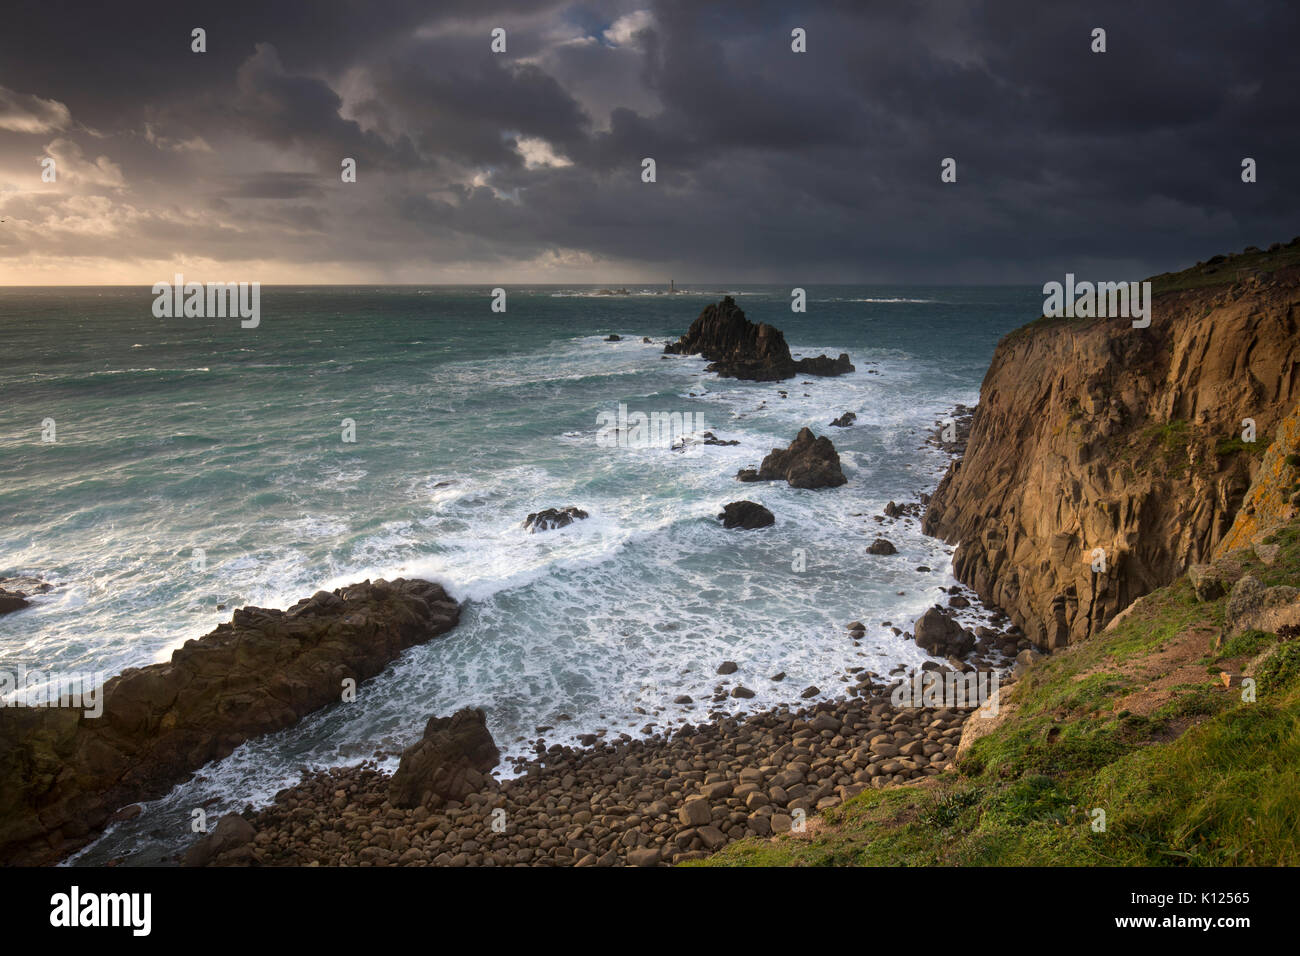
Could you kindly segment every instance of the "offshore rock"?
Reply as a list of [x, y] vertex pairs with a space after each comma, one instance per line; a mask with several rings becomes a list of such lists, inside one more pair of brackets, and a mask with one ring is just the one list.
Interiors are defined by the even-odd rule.
[[795, 361], [780, 330], [769, 324], [750, 322], [731, 296], [726, 296], [718, 303], [707, 306], [678, 341], [665, 346], [665, 354], [701, 355], [711, 362], [707, 369], [725, 377], [756, 381], [779, 381], [800, 375], [836, 376], [855, 371], [846, 353], [833, 360], [825, 355]]
[[757, 472], [743, 471], [737, 477], [743, 481], [764, 481], [785, 480], [793, 487], [810, 489], [841, 486], [847, 481], [842, 471], [839, 456], [829, 438], [816, 436], [806, 426], [798, 434], [795, 440], [785, 449], [773, 449], [763, 460]]
[[745, 500], [724, 505], [723, 513], [718, 515], [719, 519], [723, 521], [725, 529], [739, 528], [749, 530], [770, 526], [776, 522], [773, 513], [762, 505], [751, 501]]

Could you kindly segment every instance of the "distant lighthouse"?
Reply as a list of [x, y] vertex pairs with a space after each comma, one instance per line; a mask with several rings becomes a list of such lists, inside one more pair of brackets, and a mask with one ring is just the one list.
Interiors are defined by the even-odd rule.
[[670, 277], [670, 293], [675, 293], [675, 284], [674, 280]]

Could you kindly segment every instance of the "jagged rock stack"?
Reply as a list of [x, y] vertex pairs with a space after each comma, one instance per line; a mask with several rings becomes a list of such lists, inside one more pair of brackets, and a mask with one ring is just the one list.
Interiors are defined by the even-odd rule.
[[665, 354], [691, 355], [700, 354], [711, 362], [707, 369], [725, 377], [756, 381], [780, 381], [801, 374], [820, 376], [838, 376], [855, 370], [847, 354], [841, 354], [836, 360], [824, 355], [808, 359], [794, 360], [781, 331], [768, 323], [755, 324], [747, 319], [732, 297], [727, 296], [718, 303], [708, 305], [678, 342], [666, 345]]
[[792, 487], [810, 489], [841, 486], [847, 481], [842, 471], [838, 454], [829, 438], [816, 436], [805, 426], [787, 449], [773, 449], [763, 460], [758, 470], [744, 469], [736, 476], [741, 482], [786, 480]]

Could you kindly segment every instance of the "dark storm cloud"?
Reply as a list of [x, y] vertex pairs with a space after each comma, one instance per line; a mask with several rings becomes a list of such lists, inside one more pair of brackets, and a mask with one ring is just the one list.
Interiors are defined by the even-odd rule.
[[[438, 278], [444, 265], [495, 276], [685, 277], [806, 282], [844, 280], [1039, 281], [1067, 270], [1159, 271], [1216, 253], [1300, 234], [1294, 172], [1300, 144], [1294, 97], [1300, 13], [1286, 0], [1239, 5], [1204, 2], [1049, 4], [1028, 0], [910, 3], [491, 2], [248, 4], [28, 7], [13, 14], [0, 43], [0, 200], [17, 227], [0, 237], [0, 280], [21, 281], [21, 270], [73, 258], [89, 263], [153, 263], [177, 256], [260, 262], [330, 278]], [[33, 186], [43, 154], [67, 158], [66, 187]], [[1239, 165], [1246, 155], [1259, 161], [1259, 183], [1242, 184]], [[487, 48], [495, 25], [509, 32], [505, 56]], [[189, 52], [194, 26], [208, 30], [208, 54]], [[357, 159], [358, 183], [339, 183], [342, 158]], [[938, 179], [943, 157], [958, 160], [958, 183]], [[808, 53], [790, 52], [793, 27], [807, 29]], [[1108, 52], [1090, 52], [1092, 28], [1106, 28]], [[641, 183], [642, 158], [656, 159], [658, 183]]]

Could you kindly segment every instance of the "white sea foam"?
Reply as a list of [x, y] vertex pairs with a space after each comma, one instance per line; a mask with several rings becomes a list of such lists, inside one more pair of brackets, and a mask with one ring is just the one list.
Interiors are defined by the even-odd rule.
[[[382, 749], [395, 752], [415, 739], [429, 714], [481, 705], [505, 754], [527, 753], [537, 725], [553, 725], [548, 742], [596, 732], [637, 734], [651, 720], [658, 728], [707, 718], [715, 685], [744, 683], [756, 696], [727, 704], [753, 710], [795, 700], [807, 685], [838, 694], [846, 666], [881, 673], [925, 659], [914, 644], [897, 639], [880, 621], [906, 627], [951, 584], [948, 547], [921, 534], [917, 521], [874, 522], [884, 504], [933, 487], [945, 463], [940, 452], [924, 446], [924, 431], [956, 402], [973, 403], [975, 382], [958, 391], [930, 387], [927, 370], [899, 350], [851, 350], [859, 371], [839, 378], [798, 378], [776, 383], [735, 382], [706, 374], [698, 356], [658, 361], [630, 322], [619, 344], [584, 334], [530, 352], [433, 366], [417, 380], [383, 385], [381, 408], [408, 402], [433, 421], [452, 421], [503, 396], [528, 395], [510, 409], [509, 428], [531, 421], [531, 433], [503, 432], [487, 411], [449, 456], [430, 446], [439, 434], [416, 431], [386, 438], [407, 457], [396, 479], [378, 458], [383, 446], [336, 447], [305, 464], [286, 454], [261, 486], [286, 512], [206, 541], [210, 564], [200, 579], [187, 578], [188, 534], [128, 571], [110, 558], [87, 559], [104, 594], [83, 593], [82, 601], [120, 603], [98, 628], [62, 634], [57, 641], [147, 647], [153, 660], [208, 630], [242, 603], [284, 607], [307, 595], [367, 578], [422, 577], [437, 580], [466, 605], [459, 628], [408, 653], [364, 687], [361, 704], [318, 711], [287, 731], [252, 741], [114, 830], [90, 856], [158, 845], [149, 832], [213, 796], [218, 809], [263, 804], [307, 769], [357, 762]], [[703, 410], [707, 429], [737, 446], [598, 449], [594, 413], [621, 402], [662, 410]], [[741, 484], [733, 477], [806, 427], [834, 439], [850, 483], [838, 489], [808, 492], [779, 483]], [[725, 531], [715, 517], [724, 503], [744, 498], [761, 502], [776, 514], [775, 526], [750, 532]], [[561, 529], [530, 535], [521, 525], [528, 512], [572, 504], [591, 516]], [[791, 346], [803, 356], [846, 351], [840, 342], [829, 340]], [[884, 559], [864, 552], [878, 533], [891, 539], [900, 553]], [[843, 630], [850, 619], [868, 623], [867, 637], [855, 648]], [[156, 607], [159, 590], [187, 611], [180, 620]], [[102, 661], [141, 663], [140, 651], [101, 653]], [[714, 672], [723, 658], [742, 664], [736, 675], [723, 681]], [[858, 422], [846, 430], [827, 426], [842, 411], [855, 411]], [[551, 417], [567, 401], [581, 419]], [[797, 551], [805, 553], [806, 571], [791, 567]], [[688, 708], [670, 704], [681, 693], [695, 700]], [[164, 524], [155, 535], [178, 535]]]

